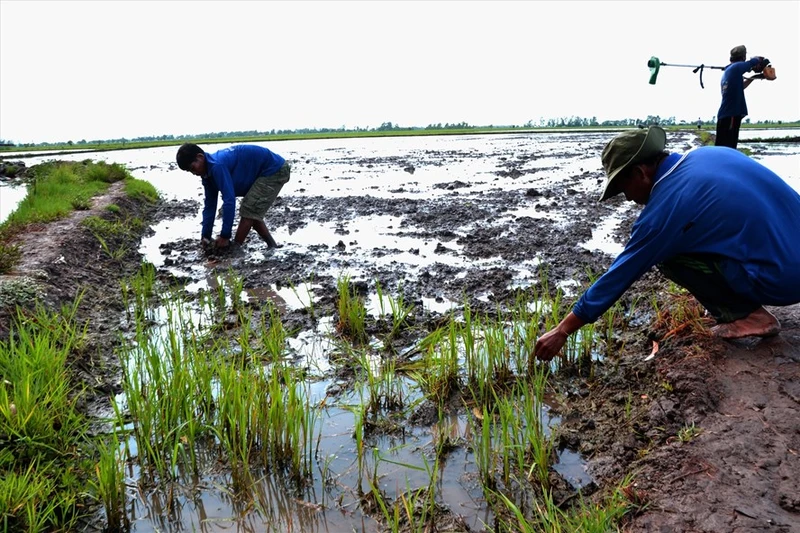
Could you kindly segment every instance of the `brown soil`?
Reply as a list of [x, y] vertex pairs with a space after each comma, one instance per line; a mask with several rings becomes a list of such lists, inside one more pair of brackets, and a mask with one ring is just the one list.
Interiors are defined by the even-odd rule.
[[[771, 309], [784, 325], [781, 335], [768, 340], [721, 341], [710, 337], [703, 326], [683, 328], [645, 316], [618, 341], [622, 352], [597, 364], [594, 377], [559, 380], [558, 394], [562, 398], [560, 444], [581, 451], [588, 459], [588, 469], [599, 485], [616, 483], [629, 471], [636, 474], [629, 496], [643, 507], [624, 524], [625, 531], [678, 531], [695, 532], [800, 531], [800, 305]], [[117, 184], [89, 210], [78, 212], [66, 220], [32, 228], [18, 239], [24, 256], [13, 275], [37, 278], [47, 304], [55, 308], [83, 294], [80, 317], [90, 321], [92, 344], [72, 362], [77, 376], [95, 392], [99, 403], [118, 388], [119, 378], [110, 349], [116, 337], [121, 313], [119, 281], [136, 271], [142, 259], [136, 251], [139, 235], [129, 236], [112, 245], [129, 247], [131, 253], [113, 260], [79, 222], [91, 213], [103, 216], [139, 216], [153, 222], [197, 206], [145, 206], [126, 199]], [[539, 251], [551, 265], [551, 278], [583, 277], [586, 267], [602, 272], [612, 259], [576, 249], [574, 243], [592, 234], [589, 224], [578, 222], [566, 231], [546, 221], [518, 218], [501, 231], [488, 229], [458, 240], [464, 247], [464, 265], [460, 269], [438, 263], [412, 283], [390, 268], [375, 268], [371, 274], [390, 292], [401, 284], [412, 298], [424, 295], [460, 299], [463, 295], [489, 291], [497, 301], [508, 296], [509, 270], [472, 268], [468, 260], [499, 255], [512, 264]], [[367, 197], [332, 199], [304, 195], [281, 197], [273, 210], [285, 225], [301, 225], [307, 220], [331, 220], [355, 208], [360, 213], [401, 214], [441, 243], [441, 254], [453, 253], [446, 245], [455, 238], [452, 230], [467, 223], [494, 218], [510, 205], [534, 201], [540, 195], [558, 195], [560, 206], [602, 214], [608, 207], [567, 187], [558, 192], [497, 190], [477, 206], [458, 202], [457, 186], [449, 201], [384, 200]], [[279, 261], [266, 261], [257, 269], [249, 262], [244, 286], [262, 286], [273, 280], [305, 281], [321, 262], [348, 261], [349, 236], [341, 242], [324, 244], [312, 253], [288, 253]], [[186, 262], [197, 256], [197, 240], [194, 236], [176, 240], [163, 252]], [[320, 312], [335, 307], [336, 280], [316, 278]], [[626, 293], [626, 301], [663, 280], [653, 271]], [[300, 327], [310, 319], [296, 311], [284, 319]], [[7, 309], [0, 312], [0, 331], [6, 335], [10, 319]], [[104, 208], [109, 202], [122, 206], [122, 215], [114, 215]], [[656, 344], [659, 351], [647, 361]], [[694, 425], [695, 436], [686, 431]]]

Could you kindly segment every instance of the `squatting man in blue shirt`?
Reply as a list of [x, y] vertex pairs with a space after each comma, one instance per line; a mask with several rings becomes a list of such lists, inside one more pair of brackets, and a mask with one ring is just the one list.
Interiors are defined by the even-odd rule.
[[268, 209], [272, 206], [284, 184], [290, 180], [291, 165], [281, 156], [264, 147], [253, 145], [236, 145], [208, 154], [196, 144], [186, 143], [179, 148], [176, 158], [179, 168], [201, 177], [205, 196], [202, 217], [201, 241], [203, 245], [211, 244], [213, 228], [216, 214], [218, 197], [222, 195], [222, 226], [218, 237], [213, 241], [216, 247], [225, 248], [230, 245], [237, 197], [243, 197], [240, 207], [240, 220], [233, 240], [237, 244], [243, 244], [251, 229], [255, 229], [258, 234], [267, 244], [269, 248], [279, 247], [266, 226], [263, 219]]
[[534, 348], [534, 355], [541, 360], [550, 360], [563, 348], [568, 336], [586, 324], [596, 321], [640, 277], [655, 265], [669, 279], [688, 289], [716, 320], [711, 333], [725, 339], [774, 336], [780, 332], [780, 323], [763, 305], [784, 306], [800, 302], [800, 194], [775, 173], [746, 155], [729, 147], [705, 146], [681, 154], [666, 152], [666, 134], [660, 127], [620, 133], [605, 146], [601, 159], [607, 179], [600, 201], [605, 200], [622, 192], [628, 200], [644, 206], [633, 227], [629, 242], [607, 271], [581, 296], [569, 314], [554, 328], [539, 338]]

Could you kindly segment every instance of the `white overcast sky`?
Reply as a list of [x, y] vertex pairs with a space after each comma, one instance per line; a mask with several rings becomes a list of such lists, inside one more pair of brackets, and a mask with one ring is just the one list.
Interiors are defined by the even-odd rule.
[[472, 125], [521, 125], [530, 120], [576, 116], [604, 119], [645, 118], [648, 114], [687, 120], [713, 120], [719, 105], [720, 70], [704, 70], [704, 90], [690, 67], [662, 67], [656, 85], [649, 84], [648, 60], [652, 55], [669, 64], [726, 66], [731, 47], [745, 43], [749, 55], [766, 55], [776, 68], [778, 80], [754, 82], [746, 93], [751, 120], [800, 120], [800, 1], [512, 1], [246, 1], [77, 1], [0, 0], [0, 139], [15, 142], [74, 141], [207, 132], [332, 127], [376, 127], [386, 121], [405, 126], [466, 122]]

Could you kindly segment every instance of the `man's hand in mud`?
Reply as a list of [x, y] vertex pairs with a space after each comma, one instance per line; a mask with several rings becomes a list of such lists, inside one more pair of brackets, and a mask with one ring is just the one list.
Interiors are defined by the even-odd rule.
[[534, 354], [538, 360], [549, 361], [558, 354], [566, 342], [568, 335], [562, 332], [558, 327], [541, 336], [538, 340], [534, 348]]
[[217, 237], [215, 241], [215, 244], [217, 248], [227, 248], [230, 244], [230, 239], [228, 238], [221, 237]]

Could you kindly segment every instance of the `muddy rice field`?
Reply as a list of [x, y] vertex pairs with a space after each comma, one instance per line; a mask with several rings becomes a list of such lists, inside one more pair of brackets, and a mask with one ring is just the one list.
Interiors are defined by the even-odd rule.
[[[283, 356], [302, 372], [308, 404], [316, 407], [312, 472], [302, 490], [288, 490], [279, 473], [265, 468], [246, 502], [231, 489], [237, 482], [216, 457], [206, 457], [201, 473], [181, 476], [166, 489], [142, 483], [134, 445], [124, 447], [131, 459], [125, 478], [127, 530], [140, 532], [225, 531], [379, 532], [393, 530], [369, 494], [376, 489], [390, 502], [401, 502], [411, 488], [429, 487], [437, 519], [418, 531], [495, 532], [498, 518], [488, 504], [474, 432], [483, 415], [456, 390], [436, 405], [426, 400], [419, 374], [399, 371], [418, 361], [426, 338], [453, 320], [463, 321], [465, 313], [492, 318], [512, 302], [534, 290], [559, 295], [566, 309], [624, 246], [639, 208], [619, 197], [603, 203], [596, 201], [604, 183], [599, 155], [614, 131], [283, 141], [263, 144], [292, 162], [292, 176], [265, 220], [281, 248], [269, 250], [253, 231], [242, 248], [220, 251], [200, 247], [200, 215], [203, 199], [199, 178], [176, 168], [175, 147], [18, 158], [28, 166], [50, 159], [79, 160], [88, 158], [125, 164], [134, 177], [153, 183], [163, 197], [156, 207], [129, 206], [148, 222], [128, 261], [113, 263], [102, 257], [95, 240], [78, 229], [80, 214], [27, 234], [17, 275], [46, 271], [47, 299], [57, 304], [90, 287], [84, 308], [96, 351], [89, 362], [75, 362], [76, 373], [91, 390], [84, 408], [100, 418], [126, 403], [117, 346], [135, 337], [129, 309], [121, 295], [120, 283], [144, 265], [151, 265], [162, 294], [173, 293], [198, 317], [205, 297], [237, 298], [259, 321], [277, 315], [287, 333]], [[619, 526], [623, 531], [800, 532], [800, 306], [771, 309], [784, 325], [780, 336], [763, 340], [719, 341], [704, 334], [702, 310], [652, 270], [621, 298], [617, 322], [588, 342], [591, 365], [580, 370], [551, 368], [542, 405], [543, 429], [553, 448], [548, 475], [555, 501], [565, 508], [628, 480], [625, 491], [633, 506]], [[800, 146], [796, 143], [747, 143], [753, 156], [800, 190]], [[392, 359], [391, 390], [399, 405], [381, 405], [381, 423], [364, 420], [358, 408], [373, 385], [362, 381], [364, 367], [379, 366]], [[356, 349], [342, 347], [342, 282], [365, 307], [366, 336]], [[684, 151], [700, 145], [694, 130], [669, 133], [667, 150]], [[235, 342], [238, 325], [234, 314], [215, 315], [215, 336]], [[23, 185], [0, 182], [1, 216], [22, 196]], [[172, 318], [166, 303], [154, 309], [150, 325], [155, 333]], [[406, 313], [402, 327], [387, 340], [386, 329], [399, 304]], [[693, 309], [698, 318], [692, 328], [682, 328], [674, 309]], [[114, 187], [94, 208], [123, 200]], [[101, 513], [86, 531], [104, 530]], [[208, 152], [228, 145], [202, 145]]]

